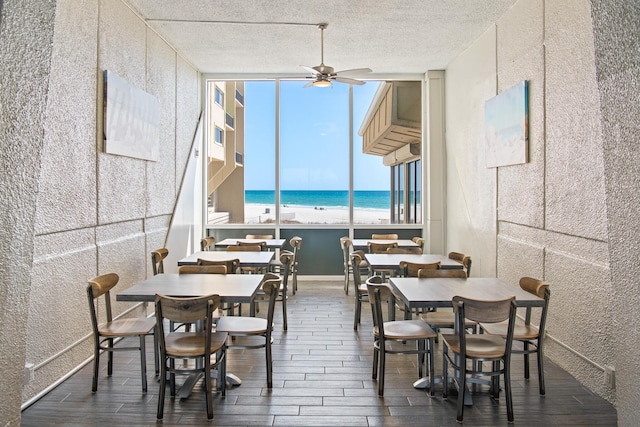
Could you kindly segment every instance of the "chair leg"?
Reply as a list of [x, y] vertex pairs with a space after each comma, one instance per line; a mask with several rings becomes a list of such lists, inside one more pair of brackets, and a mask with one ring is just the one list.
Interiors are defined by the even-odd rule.
[[283, 330], [287, 330], [288, 329], [287, 316], [287, 307], [286, 309], [287, 293], [283, 291], [282, 295], [282, 299], [283, 319]]
[[425, 360], [426, 344], [426, 340], [417, 340], [417, 346], [418, 354], [417, 352], [418, 360], [418, 379], [422, 378], [423, 376], [423, 366], [426, 365]]
[[510, 376], [510, 363], [505, 363], [504, 370], [504, 381], [506, 401], [507, 409], [508, 421], [513, 422], [514, 420], [512, 394]]
[[442, 396], [443, 400], [448, 398], [448, 365], [447, 360], [448, 354], [448, 350], [446, 346], [443, 346], [443, 356], [442, 373], [443, 371], [442, 381], [443, 387]]
[[218, 382], [221, 393], [222, 396], [226, 396], [226, 373], [227, 349], [226, 344], [219, 352], [220, 361], [218, 365]]
[[266, 361], [267, 381], [267, 385], [270, 390], [272, 387], [272, 353], [271, 344], [268, 339], [265, 346], [266, 356]]
[[355, 297], [355, 301], [354, 320], [354, 330], [357, 330], [358, 326], [361, 320], [361, 301], [358, 295], [356, 293]]
[[386, 354], [384, 340], [381, 339], [380, 342], [379, 361], [378, 384], [378, 396], [382, 397], [384, 394], [385, 364]]
[[434, 338], [429, 338], [428, 345], [428, 350], [427, 355], [429, 366], [429, 370], [430, 396], [434, 396], [435, 382], [435, 370], [434, 365], [435, 345]]
[[458, 393], [457, 412], [457, 421], [462, 423], [463, 419], [464, 404], [465, 396], [464, 394], [468, 392], [466, 388], [466, 378], [467, 374], [466, 367], [466, 363], [463, 359], [461, 365], [457, 371], [458, 373], [458, 377], [457, 381], [459, 389]]
[[163, 419], [163, 413], [164, 403], [166, 388], [166, 359], [162, 356], [162, 362], [160, 372], [160, 384], [158, 400], [157, 415], [157, 419]]
[[140, 345], [140, 352], [141, 370], [142, 390], [145, 394], [147, 391], [147, 383], [146, 360], [146, 348], [145, 341], [146, 335], [139, 335]]
[[204, 374], [205, 392], [205, 396], [207, 412], [207, 417], [209, 420], [213, 419], [212, 391], [211, 376], [211, 363], [209, 358], [205, 356], [204, 365]]
[[[113, 351], [108, 351], [108, 367], [107, 372], [108, 376], [111, 376], [113, 371]], [[108, 348], [112, 349], [114, 345], [114, 340], [111, 338], [107, 340], [107, 344]]]
[[94, 360], [93, 373], [92, 388], [92, 392], [96, 392], [97, 390], [97, 386], [99, 370], [100, 353], [100, 349], [97, 340], [95, 345], [94, 352]]
[[529, 350], [529, 344], [528, 340], [523, 342], [524, 358], [524, 378], [529, 380], [530, 376], [530, 371]]
[[373, 364], [372, 375], [372, 379], [375, 380], [377, 379], [378, 370], [379, 356], [379, 351], [375, 346], [375, 341], [374, 343]]
[[154, 350], [154, 360], [155, 376], [158, 377], [159, 373], [159, 352], [158, 337], [157, 330], [154, 330], [153, 336]]
[[538, 348], [537, 349], [537, 363], [538, 369], [539, 387], [539, 391], [540, 395], [545, 395], [545, 389], [544, 370], [544, 366], [543, 360], [544, 362], [543, 350], [541, 346], [542, 344], [540, 338], [537, 343]]

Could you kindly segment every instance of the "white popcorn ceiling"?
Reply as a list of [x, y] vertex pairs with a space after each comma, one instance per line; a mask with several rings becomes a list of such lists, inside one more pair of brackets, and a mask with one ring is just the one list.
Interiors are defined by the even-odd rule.
[[320, 64], [320, 32], [315, 25], [322, 22], [329, 23], [324, 35], [324, 62], [338, 70], [367, 67], [374, 71], [369, 77], [405, 74], [420, 74], [429, 70], [444, 69], [453, 58], [466, 49], [514, 4], [516, 0], [413, 0], [395, 1], [364, 0], [354, 1], [336, 0], [314, 1], [305, 0], [249, 1], [221, 0], [125, 0], [145, 21], [201, 72], [217, 74], [248, 74], [290, 77], [306, 75], [299, 65], [315, 66]]

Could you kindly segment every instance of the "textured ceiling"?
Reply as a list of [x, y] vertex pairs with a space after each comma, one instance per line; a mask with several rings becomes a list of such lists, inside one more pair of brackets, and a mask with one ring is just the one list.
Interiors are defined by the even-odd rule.
[[370, 76], [420, 74], [430, 70], [446, 68], [447, 64], [481, 35], [512, 6], [515, 0], [322, 0], [270, 0], [125, 0], [143, 19], [201, 72], [228, 75], [305, 76], [299, 65], [315, 66], [320, 64], [320, 32], [315, 25], [324, 21], [329, 24], [324, 33], [324, 63], [338, 70], [367, 67], [374, 71]]

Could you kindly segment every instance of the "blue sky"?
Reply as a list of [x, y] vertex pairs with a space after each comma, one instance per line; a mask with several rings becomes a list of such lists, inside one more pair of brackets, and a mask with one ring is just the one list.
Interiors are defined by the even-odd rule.
[[[348, 145], [349, 139], [349, 85], [338, 83], [329, 88], [303, 87], [307, 81], [281, 81], [280, 88], [281, 186], [281, 190], [347, 190], [349, 183]], [[275, 186], [275, 81], [245, 82], [245, 190], [273, 190]], [[362, 154], [362, 139], [357, 133], [378, 86], [378, 82], [369, 82], [364, 85], [354, 87], [354, 190], [389, 190], [389, 168], [382, 165], [382, 157]]]

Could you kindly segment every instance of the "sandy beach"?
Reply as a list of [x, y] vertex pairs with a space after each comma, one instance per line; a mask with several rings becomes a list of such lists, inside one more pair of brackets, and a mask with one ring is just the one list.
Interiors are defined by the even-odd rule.
[[[280, 209], [280, 213], [281, 223], [304, 224], [349, 224], [349, 210], [346, 208], [338, 208], [289, 205], [283, 205]], [[275, 222], [275, 207], [272, 205], [254, 204], [245, 204], [245, 224], [251, 224]], [[389, 211], [385, 209], [364, 209], [358, 208], [354, 210], [354, 223], [359, 224], [389, 224]]]

